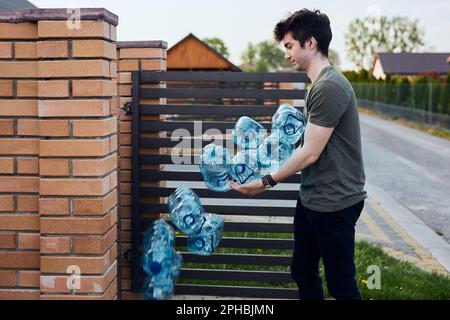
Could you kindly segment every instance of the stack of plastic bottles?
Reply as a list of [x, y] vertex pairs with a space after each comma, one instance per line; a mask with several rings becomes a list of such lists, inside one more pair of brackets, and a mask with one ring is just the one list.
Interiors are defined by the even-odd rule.
[[168, 203], [169, 210], [173, 224], [182, 232], [188, 236], [187, 243], [187, 247], [189, 251], [200, 255], [211, 255], [217, 247], [222, 237], [224, 225], [222, 218], [215, 214], [205, 213], [198, 196], [187, 186], [180, 186], [169, 196]]
[[201, 157], [200, 158], [200, 171], [208, 188], [219, 192], [228, 191], [229, 189], [228, 181], [229, 181], [231, 165], [231, 159], [229, 151], [224, 147], [213, 144], [209, 144], [203, 148]]
[[293, 153], [296, 144], [300, 139], [305, 129], [306, 122], [301, 112], [289, 104], [281, 104], [272, 118], [272, 133], [266, 137], [266, 131], [262, 125], [249, 117], [245, 116], [239, 118], [232, 132], [232, 140], [240, 150], [231, 158], [227, 149], [221, 146], [210, 144], [203, 148], [200, 160], [200, 170], [207, 186], [211, 190], [223, 192], [230, 189], [228, 182], [231, 178], [242, 184], [248, 183], [258, 179], [265, 175], [277, 170]]
[[168, 300], [172, 298], [174, 291], [174, 286], [179, 276], [183, 261], [181, 255], [175, 251], [174, 246], [175, 238], [173, 228], [162, 219], [158, 219], [149, 226], [144, 235], [142, 256], [141, 261], [141, 267], [145, 274], [144, 283], [141, 292], [142, 298], [146, 300]]

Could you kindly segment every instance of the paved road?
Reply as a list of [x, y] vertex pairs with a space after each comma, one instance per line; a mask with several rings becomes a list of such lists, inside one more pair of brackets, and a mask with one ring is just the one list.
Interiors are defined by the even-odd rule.
[[429, 227], [441, 234], [450, 242], [450, 141], [428, 135], [419, 131], [402, 126], [364, 114], [360, 114], [363, 153], [367, 182], [381, 188], [423, 220]]

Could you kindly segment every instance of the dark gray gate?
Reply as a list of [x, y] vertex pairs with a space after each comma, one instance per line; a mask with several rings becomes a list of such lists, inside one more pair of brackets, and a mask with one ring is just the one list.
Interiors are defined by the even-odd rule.
[[[305, 83], [309, 81], [305, 73], [253, 73], [231, 72], [133, 72], [132, 77], [132, 260], [132, 289], [138, 292], [142, 281], [140, 266], [140, 249], [142, 233], [151, 221], [167, 213], [166, 199], [180, 184], [188, 184], [200, 197], [206, 212], [221, 214], [225, 219], [225, 233], [217, 253], [211, 256], [197, 256], [186, 251], [186, 236], [178, 234], [176, 241], [177, 250], [182, 252], [184, 265], [175, 293], [180, 294], [211, 296], [230, 296], [262, 298], [298, 298], [289, 270], [293, 245], [291, 221], [278, 221], [294, 215], [300, 180], [300, 174], [292, 177], [272, 190], [251, 198], [232, 191], [220, 193], [206, 189], [197, 165], [173, 165], [170, 151], [178, 145], [180, 141], [171, 141], [171, 133], [177, 129], [184, 129], [192, 135], [194, 131], [195, 120], [202, 119], [202, 130], [217, 129], [223, 134], [232, 129], [238, 117], [245, 115], [255, 118], [270, 131], [270, 120], [282, 99], [304, 99], [305, 89], [280, 89], [280, 83]], [[199, 149], [212, 141], [190, 136], [190, 141], [195, 148], [189, 149], [189, 160], [194, 161], [198, 160]], [[155, 104], [162, 98], [167, 98], [167, 104]], [[224, 142], [229, 140], [229, 136], [225, 136]]]

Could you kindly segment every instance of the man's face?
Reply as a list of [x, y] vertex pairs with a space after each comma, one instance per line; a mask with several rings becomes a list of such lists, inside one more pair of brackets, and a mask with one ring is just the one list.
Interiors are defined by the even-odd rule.
[[284, 36], [283, 41], [285, 49], [285, 59], [290, 61], [293, 65], [296, 70], [301, 71], [305, 71], [309, 63], [311, 56], [311, 50], [308, 50], [305, 43], [305, 48], [301, 48], [300, 42], [294, 39], [291, 32], [289, 32]]

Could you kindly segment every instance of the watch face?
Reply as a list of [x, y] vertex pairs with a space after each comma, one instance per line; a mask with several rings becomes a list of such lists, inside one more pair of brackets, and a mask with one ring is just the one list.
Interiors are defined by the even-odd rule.
[[266, 185], [264, 187], [265, 190], [268, 190], [272, 188], [270, 184]]

